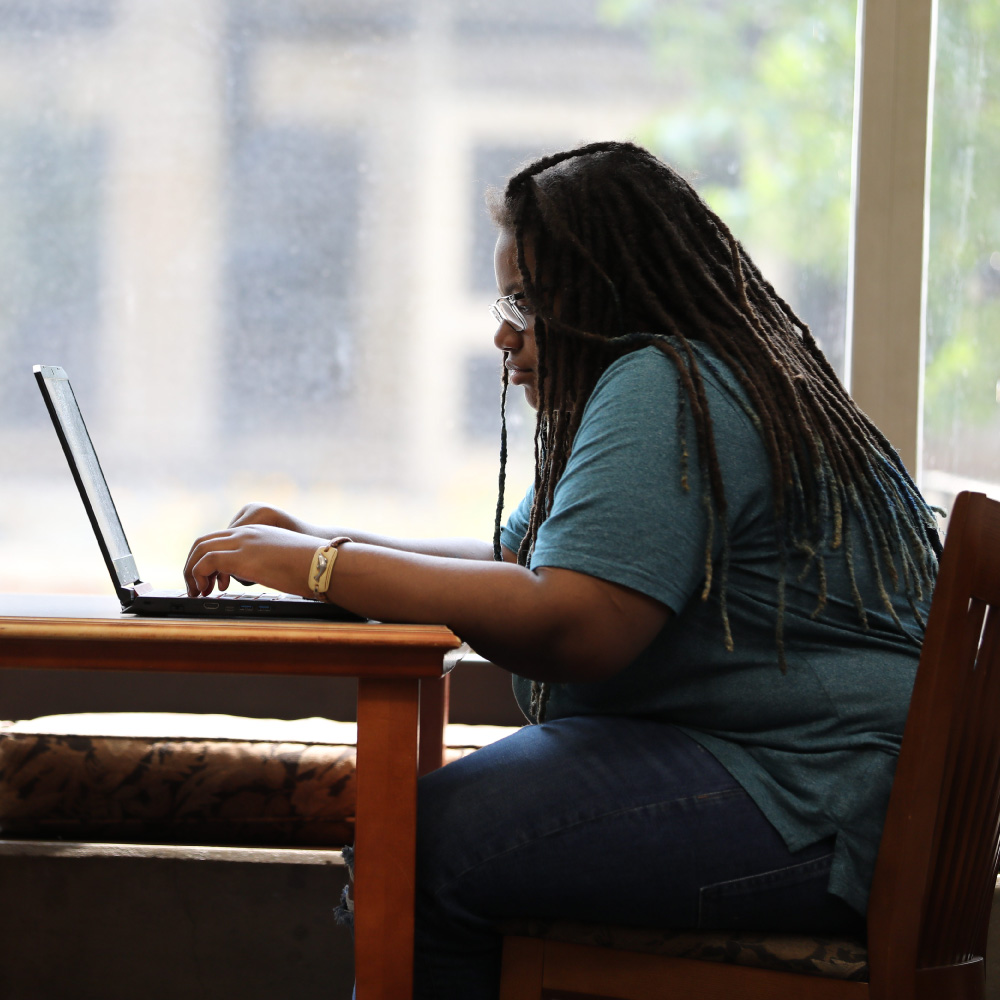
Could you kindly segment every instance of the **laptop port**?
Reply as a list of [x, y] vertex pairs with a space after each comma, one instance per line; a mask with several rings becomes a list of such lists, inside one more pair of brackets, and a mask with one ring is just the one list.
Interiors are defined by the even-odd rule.
[[219, 604], [216, 602], [204, 602], [202, 607], [208, 610], [216, 610], [219, 608]]

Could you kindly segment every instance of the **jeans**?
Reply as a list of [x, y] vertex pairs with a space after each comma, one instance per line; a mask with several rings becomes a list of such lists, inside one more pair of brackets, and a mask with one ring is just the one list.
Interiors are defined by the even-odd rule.
[[497, 928], [506, 919], [531, 917], [682, 928], [754, 929], [852, 933], [863, 931], [863, 918], [826, 891], [832, 857], [832, 837], [793, 853], [742, 788], [707, 750], [672, 726], [651, 720], [611, 717], [575, 717], [526, 728], [422, 778], [419, 783], [415, 985], [415, 1000], [497, 1000], [502, 938]]

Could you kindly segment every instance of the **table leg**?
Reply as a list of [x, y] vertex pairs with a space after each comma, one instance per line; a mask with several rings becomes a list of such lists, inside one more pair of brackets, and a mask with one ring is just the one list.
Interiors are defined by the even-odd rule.
[[417, 749], [419, 681], [412, 679], [361, 679], [358, 684], [357, 793], [355, 848], [355, 970], [358, 1000], [412, 1000], [413, 928], [415, 894]]
[[444, 755], [445, 727], [448, 721], [449, 711], [450, 673], [440, 678], [425, 678], [420, 681], [419, 757], [418, 772], [421, 776], [443, 765]]

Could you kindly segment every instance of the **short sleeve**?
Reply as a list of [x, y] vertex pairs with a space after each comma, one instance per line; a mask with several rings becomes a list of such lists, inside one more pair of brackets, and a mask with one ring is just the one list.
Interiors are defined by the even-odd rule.
[[[685, 395], [686, 420], [678, 421], [678, 402], [683, 389], [674, 363], [653, 347], [620, 358], [602, 376], [588, 402], [566, 468], [553, 497], [553, 509], [539, 531], [530, 566], [568, 568], [635, 589], [680, 612], [704, 581], [708, 523], [693, 427]], [[723, 417], [730, 407], [722, 405]]]

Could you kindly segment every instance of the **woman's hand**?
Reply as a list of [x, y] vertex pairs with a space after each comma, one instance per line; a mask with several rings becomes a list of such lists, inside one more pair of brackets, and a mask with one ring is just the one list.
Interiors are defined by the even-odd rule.
[[306, 524], [282, 509], [258, 502], [252, 502], [243, 506], [232, 519], [229, 525], [230, 529], [242, 526], [253, 525], [271, 526], [301, 533], [310, 533]]
[[255, 523], [246, 523], [200, 537], [191, 548], [183, 571], [189, 596], [208, 596], [216, 585], [221, 590], [227, 590], [231, 577], [306, 597], [312, 596], [307, 580], [313, 554], [326, 540], [274, 525]]

